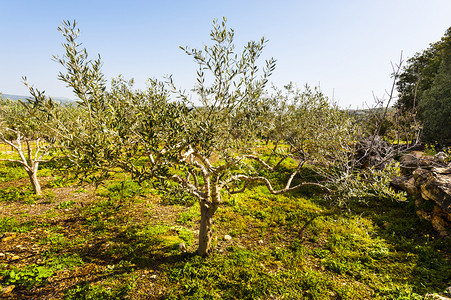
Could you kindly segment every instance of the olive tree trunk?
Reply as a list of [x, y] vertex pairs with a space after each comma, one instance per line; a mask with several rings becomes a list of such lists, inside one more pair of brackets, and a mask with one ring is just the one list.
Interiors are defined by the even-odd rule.
[[33, 163], [31, 168], [27, 169], [26, 170], [30, 180], [33, 190], [36, 195], [40, 195], [42, 194], [41, 189], [41, 187], [37, 177], [38, 166], [39, 164], [40, 163], [37, 162]]
[[200, 201], [201, 219], [200, 223], [198, 247], [197, 254], [203, 257], [206, 256], [210, 253], [213, 233], [213, 218], [214, 214], [217, 209], [217, 206], [208, 201], [202, 200], [204, 201]]

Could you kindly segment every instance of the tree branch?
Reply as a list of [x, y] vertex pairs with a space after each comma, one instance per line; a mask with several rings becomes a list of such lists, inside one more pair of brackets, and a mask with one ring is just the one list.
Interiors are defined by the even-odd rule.
[[[274, 190], [274, 189], [270, 181], [266, 178], [262, 176], [253, 176], [239, 175], [235, 175], [230, 178], [229, 182], [236, 180], [243, 180], [247, 183], [256, 182], [263, 182], [266, 186], [271, 194], [276, 194], [274, 195], [280, 194], [299, 189], [305, 186], [315, 186], [326, 190], [330, 192], [330, 189], [323, 185], [318, 183], [308, 182], [298, 184], [292, 187], [291, 187], [287, 184], [285, 188], [280, 190]], [[241, 190], [237, 191], [230, 191], [231, 194], [242, 192], [246, 187], [246, 183], [245, 185]]]
[[196, 197], [200, 200], [205, 199], [205, 193], [196, 188], [196, 186], [191, 183], [178, 175], [172, 175], [172, 176], [168, 178], [182, 185], [186, 188], [189, 193]]

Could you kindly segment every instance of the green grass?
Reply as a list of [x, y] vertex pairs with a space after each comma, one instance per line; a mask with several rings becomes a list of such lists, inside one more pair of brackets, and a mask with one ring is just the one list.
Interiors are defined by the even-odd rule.
[[59, 209], [67, 209], [71, 207], [77, 203], [73, 200], [68, 200], [70, 201], [64, 201], [58, 204], [56, 208]]
[[8, 232], [26, 232], [30, 231], [36, 226], [34, 221], [29, 221], [21, 222], [16, 219], [17, 218], [11, 217], [0, 217], [0, 234], [2, 234]]
[[58, 271], [64, 269], [73, 269], [74, 267], [83, 265], [83, 261], [78, 255], [74, 254], [75, 255], [65, 255], [52, 257], [46, 260], [41, 264], [33, 264], [20, 267], [13, 267], [11, 268], [6, 265], [0, 265], [0, 273], [3, 277], [3, 283], [7, 285], [17, 285], [28, 290], [36, 285], [42, 285], [46, 283], [47, 279], [53, 276]]
[[[161, 299], [424, 299], [425, 294], [442, 292], [451, 283], [450, 240], [437, 235], [429, 224], [418, 219], [412, 199], [403, 203], [387, 200], [370, 200], [366, 203], [351, 203], [346, 211], [333, 206], [317, 191], [309, 189], [276, 196], [269, 194], [264, 186], [253, 186], [243, 193], [232, 196], [223, 193], [224, 203], [215, 214], [213, 253], [204, 259], [194, 255], [200, 214], [198, 204], [160, 199], [149, 188], [118, 178], [109, 182], [86, 202], [82, 202], [83, 197], [55, 199], [59, 205], [39, 216], [31, 216], [26, 212], [15, 218], [0, 216], [0, 233], [18, 232], [14, 239], [17, 243], [38, 245], [41, 251], [35, 255], [41, 259], [22, 264], [0, 265], [1, 286], [15, 284], [17, 293], [32, 293], [46, 287], [59, 288], [55, 283], [65, 273], [77, 279], [60, 291], [59, 297], [67, 299], [142, 299], [150, 296]], [[22, 189], [11, 188], [1, 193], [2, 205], [18, 204], [25, 210], [30, 207], [21, 198], [26, 195]], [[69, 185], [68, 181], [57, 179], [55, 186]], [[178, 248], [181, 242], [186, 244], [187, 253]], [[234, 237], [229, 241], [223, 241], [225, 233]], [[79, 188], [76, 193], [87, 193], [87, 190]], [[282, 180], [276, 173], [271, 180]], [[22, 240], [28, 233], [31, 240]], [[307, 169], [306, 176], [313, 176]]]
[[27, 178], [28, 176], [25, 170], [20, 166], [16, 163], [10, 162], [6, 162], [0, 161], [0, 182], [7, 182], [20, 179], [23, 178]]
[[87, 299], [98, 300], [103, 300], [126, 299], [129, 291], [133, 289], [135, 277], [133, 276], [129, 276], [124, 278], [116, 276], [112, 276], [107, 280], [106, 280], [100, 284], [93, 284], [88, 282], [84, 282], [77, 285], [73, 288], [66, 290], [64, 297], [64, 299], [69, 300]]
[[123, 180], [122, 182], [114, 181], [109, 182], [105, 187], [101, 187], [98, 191], [97, 194], [103, 197], [108, 197], [109, 199], [116, 200], [131, 198], [135, 196], [140, 194], [141, 188], [138, 183], [134, 182], [130, 180]]
[[178, 223], [182, 225], [194, 226], [196, 224], [200, 221], [200, 213], [198, 205], [193, 205], [189, 207], [185, 211], [181, 213], [176, 221]]

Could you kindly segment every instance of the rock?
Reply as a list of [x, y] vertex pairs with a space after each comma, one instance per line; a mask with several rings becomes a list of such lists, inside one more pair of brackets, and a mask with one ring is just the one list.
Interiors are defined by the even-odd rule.
[[446, 288], [445, 293], [447, 296], [451, 296], [451, 286], [450, 286]]
[[430, 172], [428, 170], [420, 168], [418, 168], [412, 173], [416, 187], [420, 187], [427, 178]]
[[360, 166], [365, 169], [370, 167], [383, 168], [383, 167], [387, 161], [387, 157], [391, 157], [394, 152], [393, 146], [388, 143], [382, 139], [378, 136], [371, 136], [366, 139], [361, 140], [356, 144], [355, 159]]
[[7, 242], [15, 238], [18, 235], [14, 232], [10, 232], [12, 233], [5, 233], [4, 236], [1, 241], [3, 242]]
[[405, 191], [410, 195], [414, 195], [414, 196], [419, 194], [419, 190], [417, 188], [415, 184], [415, 178], [411, 177], [403, 176], [405, 177], [394, 177], [391, 182], [391, 186], [395, 188], [396, 189]]
[[430, 221], [436, 231], [438, 231], [440, 235], [444, 236], [448, 235], [447, 230], [451, 225], [451, 168], [433, 168], [430, 172], [420, 171], [417, 170], [414, 172], [415, 182], [417, 186], [420, 190], [421, 198], [426, 201], [431, 201], [435, 204], [432, 213], [428, 213], [429, 217], [425, 217], [426, 212], [423, 212], [418, 213]]
[[414, 155], [410, 154], [406, 154], [401, 157], [399, 161], [400, 163], [400, 167], [402, 174], [407, 175], [409, 175], [420, 166], [419, 161], [419, 159]]
[[224, 238], [225, 241], [229, 241], [233, 239], [232, 238], [230, 235], [225, 235]]
[[185, 242], [184, 244], [183, 242], [179, 244], [178, 247], [179, 250], [186, 251], [186, 247]]
[[437, 153], [434, 157], [434, 159], [438, 162], [442, 164], [445, 164], [446, 162], [446, 158], [447, 160], [448, 156], [447, 154], [443, 152], [441, 152]]
[[[396, 177], [392, 179], [391, 186], [397, 189], [400, 189], [417, 198], [415, 202], [417, 209], [416, 214], [425, 219], [431, 223], [434, 228], [441, 236], [448, 236], [448, 230], [451, 226], [451, 167], [436, 167], [429, 170], [421, 167], [418, 167], [408, 175], [401, 177]], [[405, 166], [414, 168], [415, 164], [415, 159], [413, 155], [407, 156], [407, 155], [402, 156]], [[423, 208], [424, 201], [431, 201], [433, 205], [426, 205], [430, 208], [425, 211]]]
[[411, 152], [413, 153], [403, 155], [399, 160], [400, 164], [400, 168], [403, 175], [409, 176], [413, 173], [412, 172], [419, 168], [426, 169], [430, 169], [434, 164], [434, 160], [427, 157], [422, 153], [420, 152]]
[[433, 168], [426, 178], [424, 174], [422, 177], [423, 179], [421, 187], [421, 195], [423, 199], [428, 200], [434, 201], [439, 207], [447, 213], [451, 215], [451, 168]]
[[0, 295], [5, 296], [12, 292], [14, 290], [15, 286], [16, 285], [11, 285], [7, 286], [1, 289], [1, 293]]

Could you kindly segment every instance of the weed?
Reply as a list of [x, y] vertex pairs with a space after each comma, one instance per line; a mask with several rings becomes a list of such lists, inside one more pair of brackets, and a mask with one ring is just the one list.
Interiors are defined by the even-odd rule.
[[74, 180], [67, 177], [56, 176], [53, 180], [49, 181], [48, 184], [49, 186], [54, 188], [71, 186], [74, 182]]
[[8, 187], [8, 188], [1, 190], [0, 191], [0, 201], [11, 202], [15, 201], [19, 201], [21, 198], [21, 194], [22, 194], [20, 189], [15, 187]]
[[21, 223], [17, 221], [14, 217], [0, 217], [0, 235], [1, 233], [10, 232], [27, 232], [31, 230], [35, 227], [35, 225], [33, 221], [29, 221]]
[[8, 162], [0, 162], [0, 182], [7, 182], [20, 179], [22, 178], [26, 178], [28, 176], [26, 172], [23, 168], [19, 167], [14, 163]]
[[426, 144], [425, 147], [424, 152], [425, 154], [433, 156], [433, 155], [437, 154], [437, 142], [434, 143], [436, 144]]
[[193, 242], [193, 236], [188, 230], [178, 227], [172, 227], [165, 225], [147, 225], [145, 226], [126, 226], [121, 228], [121, 232], [116, 236], [106, 252], [107, 255], [117, 260], [127, 259], [136, 264], [141, 264], [146, 265], [149, 260], [149, 256], [156, 255], [167, 255], [174, 251], [178, 251], [178, 245], [183, 242], [189, 244]]
[[111, 281], [104, 284], [95, 284], [85, 283], [79, 284], [73, 288], [66, 290], [64, 299], [68, 300], [77, 299], [108, 300], [123, 299], [127, 298], [128, 293], [134, 286], [134, 282], [126, 282], [124, 283]]
[[66, 209], [72, 207], [76, 202], [72, 200], [68, 200], [70, 201], [64, 201], [58, 204], [57, 209]]
[[[17, 202], [21, 201], [26, 204], [35, 204], [37, 200], [43, 197], [44, 196], [41, 196], [35, 195], [31, 189], [23, 188], [23, 189], [15, 187], [8, 187], [8, 188], [1, 190], [0, 191], [0, 201], [9, 202]], [[51, 194], [50, 192], [50, 196], [51, 198]]]
[[[173, 210], [171, 206], [162, 206], [150, 196], [142, 206], [136, 200], [128, 201], [135, 195], [126, 188], [142, 195], [146, 188], [125, 182], [123, 191], [121, 181], [110, 181], [109, 185], [98, 190], [104, 197], [88, 202], [73, 212], [75, 217], [61, 223], [62, 209], [73, 207], [76, 202], [69, 198], [37, 218], [24, 214], [29, 208], [23, 206], [28, 191], [17, 188], [0, 191], [0, 200], [18, 206], [17, 214], [32, 221], [23, 222], [17, 217], [0, 217], [0, 232], [24, 232], [38, 226], [41, 237], [39, 241], [45, 250], [39, 253], [44, 260], [38, 265], [23, 266], [14, 261], [9, 265], [0, 265], [1, 286], [16, 285], [15, 293], [21, 289], [30, 289], [27, 293], [35, 295], [32, 287], [45, 284], [45, 289], [51, 290], [59, 271], [75, 275], [77, 281], [64, 292], [66, 299], [137, 299], [137, 292], [133, 290], [136, 281], [142, 288], [142, 294], [162, 291], [161, 298], [172, 299], [423, 299], [421, 295], [442, 291], [449, 285], [451, 272], [448, 260], [450, 241], [437, 236], [429, 224], [417, 221], [414, 202], [369, 201], [367, 205], [350, 202], [349, 211], [331, 209], [329, 203], [320, 196], [308, 197], [309, 191], [276, 196], [268, 194], [265, 187], [251, 187], [242, 194], [224, 196], [225, 204], [218, 209], [215, 221], [221, 235], [226, 233], [235, 237], [230, 242], [217, 244], [223, 249], [217, 249], [208, 257], [202, 258], [180, 251], [177, 246], [183, 242], [188, 246], [195, 242], [193, 233], [200, 216], [197, 204], [186, 208], [179, 215], [175, 224], [166, 223], [151, 224], [156, 218], [137, 215], [136, 206], [149, 212], [148, 208]], [[84, 260], [97, 267], [89, 278], [77, 276], [79, 270], [84, 269]], [[149, 286], [144, 275], [153, 270], [159, 270]], [[17, 235], [16, 240], [22, 240], [26, 235]], [[139, 282], [133, 278], [139, 273]], [[76, 192], [87, 191], [81, 187]]]
[[195, 222], [197, 222], [200, 218], [200, 213], [199, 209], [197, 205], [194, 205], [190, 207], [185, 211], [181, 213], [176, 221], [178, 223], [182, 225], [186, 225], [193, 226]]
[[47, 236], [41, 238], [40, 243], [44, 245], [50, 245], [51, 247], [51, 251], [56, 252], [66, 249], [70, 244], [70, 240], [66, 238], [63, 234], [59, 233], [50, 232]]
[[79, 188], [78, 189], [73, 192], [75, 193], [84, 193], [88, 191], [84, 188], [81, 187]]
[[56, 196], [54, 191], [52, 190], [46, 190], [43, 195], [42, 198], [46, 200], [44, 201], [47, 203], [53, 203], [55, 199]]
[[177, 232], [179, 238], [184, 241], [187, 245], [189, 245], [193, 244], [194, 240], [194, 235], [192, 231], [187, 229], [183, 227], [176, 226], [171, 228]]
[[13, 284], [22, 286], [27, 289], [29, 289], [35, 285], [44, 283], [46, 279], [50, 277], [55, 273], [54, 269], [43, 266], [33, 264], [20, 268], [14, 267], [11, 269], [5, 268], [0, 271], [0, 273], [3, 277], [3, 282], [9, 285]]
[[117, 200], [131, 198], [140, 193], [141, 188], [137, 182], [129, 180], [125, 180], [121, 182], [114, 181], [108, 184], [106, 188], [99, 189], [98, 193], [100, 196], [107, 197], [112, 200]]
[[50, 257], [45, 260], [45, 264], [54, 268], [58, 270], [65, 269], [73, 269], [74, 267], [83, 265], [84, 263], [81, 257], [76, 253], [72, 254], [66, 254], [58, 255], [51, 257]]
[[174, 290], [166, 296], [170, 299], [180, 298], [189, 299], [216, 299], [220, 298], [231, 299], [252, 299], [263, 298], [270, 295], [272, 291], [277, 289], [275, 286], [276, 283], [272, 277], [266, 273], [261, 265], [254, 262], [259, 261], [259, 257], [250, 251], [244, 250], [236, 250], [224, 259], [219, 256], [214, 256], [205, 261], [198, 257], [194, 257], [177, 267], [171, 268], [169, 275], [171, 281], [179, 286], [179, 290]]
[[43, 164], [41, 164], [39, 169], [37, 173], [38, 176], [41, 177], [47, 177], [52, 176], [53, 171], [51, 170], [53, 169], [44, 168]]

